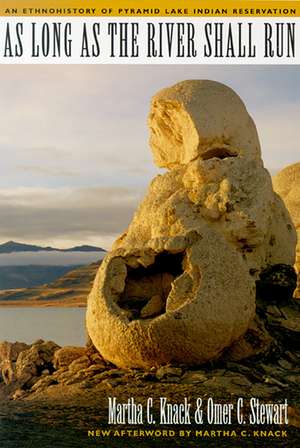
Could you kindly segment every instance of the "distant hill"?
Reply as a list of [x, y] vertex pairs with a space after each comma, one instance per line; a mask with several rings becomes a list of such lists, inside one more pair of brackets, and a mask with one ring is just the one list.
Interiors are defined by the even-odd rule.
[[87, 297], [91, 289], [94, 278], [101, 262], [98, 262], [72, 270], [53, 282], [38, 287], [12, 290], [0, 291], [0, 306], [5, 305], [10, 306], [14, 305], [25, 306], [85, 306], [86, 304]]
[[78, 267], [79, 266], [66, 266], [32, 265], [22, 266], [0, 266], [0, 290], [27, 288], [42, 285], [53, 281], [59, 278], [68, 272]]
[[36, 245], [33, 245], [22, 243], [11, 241], [5, 242], [7, 243], [0, 244], [0, 254], [8, 253], [23, 252], [54, 252], [52, 251], [61, 252], [105, 252], [104, 248], [87, 245], [76, 246], [71, 248], [63, 249], [55, 248], [48, 246], [49, 247], [44, 247]]
[[25, 244], [13, 241], [9, 241], [0, 245], [0, 290], [27, 288], [31, 288], [50, 283], [76, 268], [87, 265], [102, 259], [105, 254], [105, 250], [99, 247], [85, 245], [64, 249], [59, 249], [51, 247], [43, 247], [36, 245]]

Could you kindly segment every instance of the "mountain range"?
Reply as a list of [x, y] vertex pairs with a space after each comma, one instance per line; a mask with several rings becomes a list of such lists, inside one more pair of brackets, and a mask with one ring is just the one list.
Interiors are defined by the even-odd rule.
[[0, 254], [8, 253], [25, 252], [54, 252], [52, 251], [61, 252], [105, 252], [104, 248], [86, 245], [77, 246], [65, 249], [54, 248], [49, 246], [45, 247], [16, 242], [14, 241], [8, 241], [0, 245]]
[[0, 244], [0, 290], [14, 290], [28, 288], [42, 287], [60, 278], [69, 272], [77, 268], [86, 266], [99, 261], [104, 257], [106, 251], [103, 248], [89, 245], [83, 245], [65, 249], [60, 249], [49, 246], [45, 247], [12, 241]]
[[22, 266], [0, 266], [0, 290], [5, 290], [36, 287], [37, 286], [46, 284], [59, 278], [79, 266], [73, 265], [62, 266], [40, 265], [27, 265]]

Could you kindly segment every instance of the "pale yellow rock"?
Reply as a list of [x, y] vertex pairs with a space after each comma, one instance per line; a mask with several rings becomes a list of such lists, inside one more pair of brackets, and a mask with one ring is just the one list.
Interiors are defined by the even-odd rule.
[[300, 162], [288, 166], [279, 172], [277, 175], [273, 177], [273, 182], [274, 190], [280, 195], [284, 202], [290, 214], [297, 231], [298, 239], [297, 251], [300, 256]]
[[300, 298], [300, 162], [293, 164], [286, 167], [273, 177], [273, 182], [274, 190], [280, 195], [284, 202], [289, 212], [293, 222], [296, 228], [297, 234], [296, 269], [298, 273], [298, 281], [296, 293], [295, 292], [296, 297]]
[[232, 89], [218, 82], [206, 80], [194, 80], [180, 82], [174, 86], [162, 90], [153, 97], [149, 116], [150, 142], [156, 164], [161, 167], [172, 168], [179, 165], [188, 163], [201, 155], [203, 159], [212, 158], [215, 154], [224, 157], [228, 154], [245, 156], [260, 160], [260, 146], [256, 128], [243, 103], [239, 97]]
[[[203, 363], [220, 355], [223, 349], [244, 333], [255, 310], [255, 287], [241, 256], [228, 246], [224, 240], [204, 223], [198, 226], [198, 240], [188, 247], [182, 252], [185, 271], [173, 281], [172, 288], [166, 302], [166, 312], [152, 319], [139, 318], [130, 321], [122, 311], [124, 296], [114, 293], [114, 266], [122, 261], [124, 268], [120, 272], [120, 279], [125, 287], [125, 281], [132, 280], [126, 258], [132, 257], [131, 250], [119, 249], [110, 253], [104, 260], [96, 278], [93, 289], [89, 297], [87, 313], [87, 327], [94, 344], [104, 358], [121, 367], [147, 367], [156, 366], [170, 362], [184, 362], [188, 364]], [[152, 250], [149, 244], [135, 250], [137, 260], [142, 259], [144, 249], [153, 254], [153, 262], [159, 253]], [[153, 292], [146, 283], [143, 296], [149, 299]], [[155, 284], [157, 280], [155, 274], [149, 274], [149, 281]], [[156, 288], [160, 288], [159, 281]], [[129, 271], [124, 273], [125, 268]]]
[[[284, 263], [293, 265], [295, 253], [295, 231], [282, 200], [273, 192], [270, 175], [263, 167], [256, 128], [240, 98], [226, 86], [210, 81], [186, 81], [159, 93], [153, 98], [149, 120], [151, 135], [150, 141], [156, 163], [170, 170], [154, 178], [128, 229], [116, 241], [111, 252], [104, 260], [99, 270], [88, 300], [87, 317], [87, 328], [94, 345], [104, 358], [122, 367], [151, 367], [173, 362], [199, 364], [217, 358], [245, 333], [255, 314], [255, 282], [261, 270], [269, 264]], [[154, 296], [160, 296], [164, 302], [161, 313], [153, 318], [145, 317], [142, 312]]]
[[[177, 238], [171, 244], [180, 244], [180, 240], [187, 230], [180, 225], [181, 220], [177, 215], [193, 215], [200, 219], [205, 219], [216, 231], [221, 233], [234, 248], [240, 251], [247, 262], [249, 269], [257, 275], [266, 265], [282, 263], [293, 265], [295, 257], [296, 233], [290, 217], [282, 200], [273, 192], [271, 176], [264, 167], [260, 155], [260, 147], [255, 126], [240, 98], [228, 87], [212, 81], [185, 81], [160, 92], [153, 97], [149, 121], [151, 132], [150, 142], [156, 163], [169, 168], [175, 167], [165, 174], [157, 177], [152, 181], [147, 195], [137, 211], [127, 233], [112, 247], [137, 246], [140, 239], [147, 241], [159, 238], [164, 235], [166, 225], [172, 228], [171, 235]], [[205, 142], [210, 141], [207, 135], [218, 136], [225, 130], [228, 137], [227, 154], [223, 147], [206, 150], [200, 142], [192, 157], [174, 162], [174, 154], [183, 154], [187, 148], [176, 144], [170, 136], [170, 129], [162, 125], [160, 118], [166, 101], [168, 108], [170, 98], [185, 108], [199, 135], [205, 135]], [[173, 120], [169, 108], [165, 118], [174, 131], [179, 121]], [[190, 203], [186, 205], [190, 210], [183, 210], [181, 197], [187, 197]], [[160, 163], [159, 157], [172, 163]], [[177, 141], [184, 141], [184, 137], [178, 137]], [[160, 124], [159, 131], [155, 128]]]

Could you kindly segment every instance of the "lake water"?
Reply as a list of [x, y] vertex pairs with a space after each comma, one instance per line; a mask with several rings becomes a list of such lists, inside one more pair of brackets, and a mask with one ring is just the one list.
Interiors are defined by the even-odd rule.
[[86, 308], [60, 308], [56, 307], [42, 308], [4, 308], [0, 307], [0, 341], [6, 340], [12, 342], [19, 341], [28, 343], [32, 343], [38, 339], [51, 340], [61, 345], [78, 345], [82, 346], [86, 344], [85, 317]]

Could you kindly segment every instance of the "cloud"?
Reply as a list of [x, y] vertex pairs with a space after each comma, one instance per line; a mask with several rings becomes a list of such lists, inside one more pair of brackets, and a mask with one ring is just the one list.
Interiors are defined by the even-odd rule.
[[81, 242], [79, 243], [104, 241], [111, 242], [117, 235], [125, 230], [131, 219], [140, 197], [136, 192], [128, 189], [114, 188], [95, 188], [77, 189], [59, 188], [55, 189], [39, 188], [19, 188], [15, 189], [0, 189], [0, 240], [17, 239], [23, 241], [41, 241], [45, 243], [57, 241], [65, 246], [67, 242]]
[[43, 176], [45, 175], [50, 176], [70, 177], [78, 175], [80, 173], [77, 171], [69, 171], [66, 169], [62, 169], [58, 167], [43, 166], [35, 165], [25, 165], [23, 166], [18, 166], [17, 168], [18, 170], [26, 173], [30, 173]]
[[[72, 186], [145, 186], [157, 171], [154, 167], [148, 145], [148, 133], [146, 124], [151, 96], [159, 89], [185, 79], [214, 79], [230, 86], [241, 96], [256, 121], [261, 132], [266, 165], [271, 167], [274, 162], [274, 148], [278, 141], [278, 121], [282, 120], [283, 133], [287, 130], [299, 141], [299, 131], [297, 116], [293, 112], [295, 104], [299, 104], [298, 67], [228, 66], [202, 66], [198, 65], [122, 66], [27, 66], [17, 67], [8, 65], [1, 68], [0, 81], [5, 87], [1, 95], [0, 112], [0, 149], [2, 156], [0, 170], [0, 186], [35, 185], [41, 185], [41, 170], [44, 176], [42, 184], [46, 186], [68, 186], [72, 180]], [[290, 153], [290, 148], [286, 147], [285, 152], [277, 152], [276, 163], [280, 166], [294, 161], [295, 155]], [[19, 167], [29, 167], [21, 172]]]
[[12, 239], [63, 246], [75, 243], [99, 244], [108, 247], [115, 236], [126, 228], [138, 201], [150, 181], [159, 170], [154, 166], [148, 142], [147, 118], [151, 96], [160, 89], [184, 79], [213, 79], [229, 85], [241, 96], [258, 127], [265, 164], [272, 172], [299, 159], [300, 128], [297, 121], [300, 113], [299, 68], [290, 66], [202, 66], [164, 65], [142, 66], [131, 65], [107, 66], [48, 66], [16, 66], [8, 65], [1, 67], [0, 82], [5, 88], [1, 94], [0, 111], [0, 148], [1, 154], [0, 177], [0, 236], [1, 240]]

